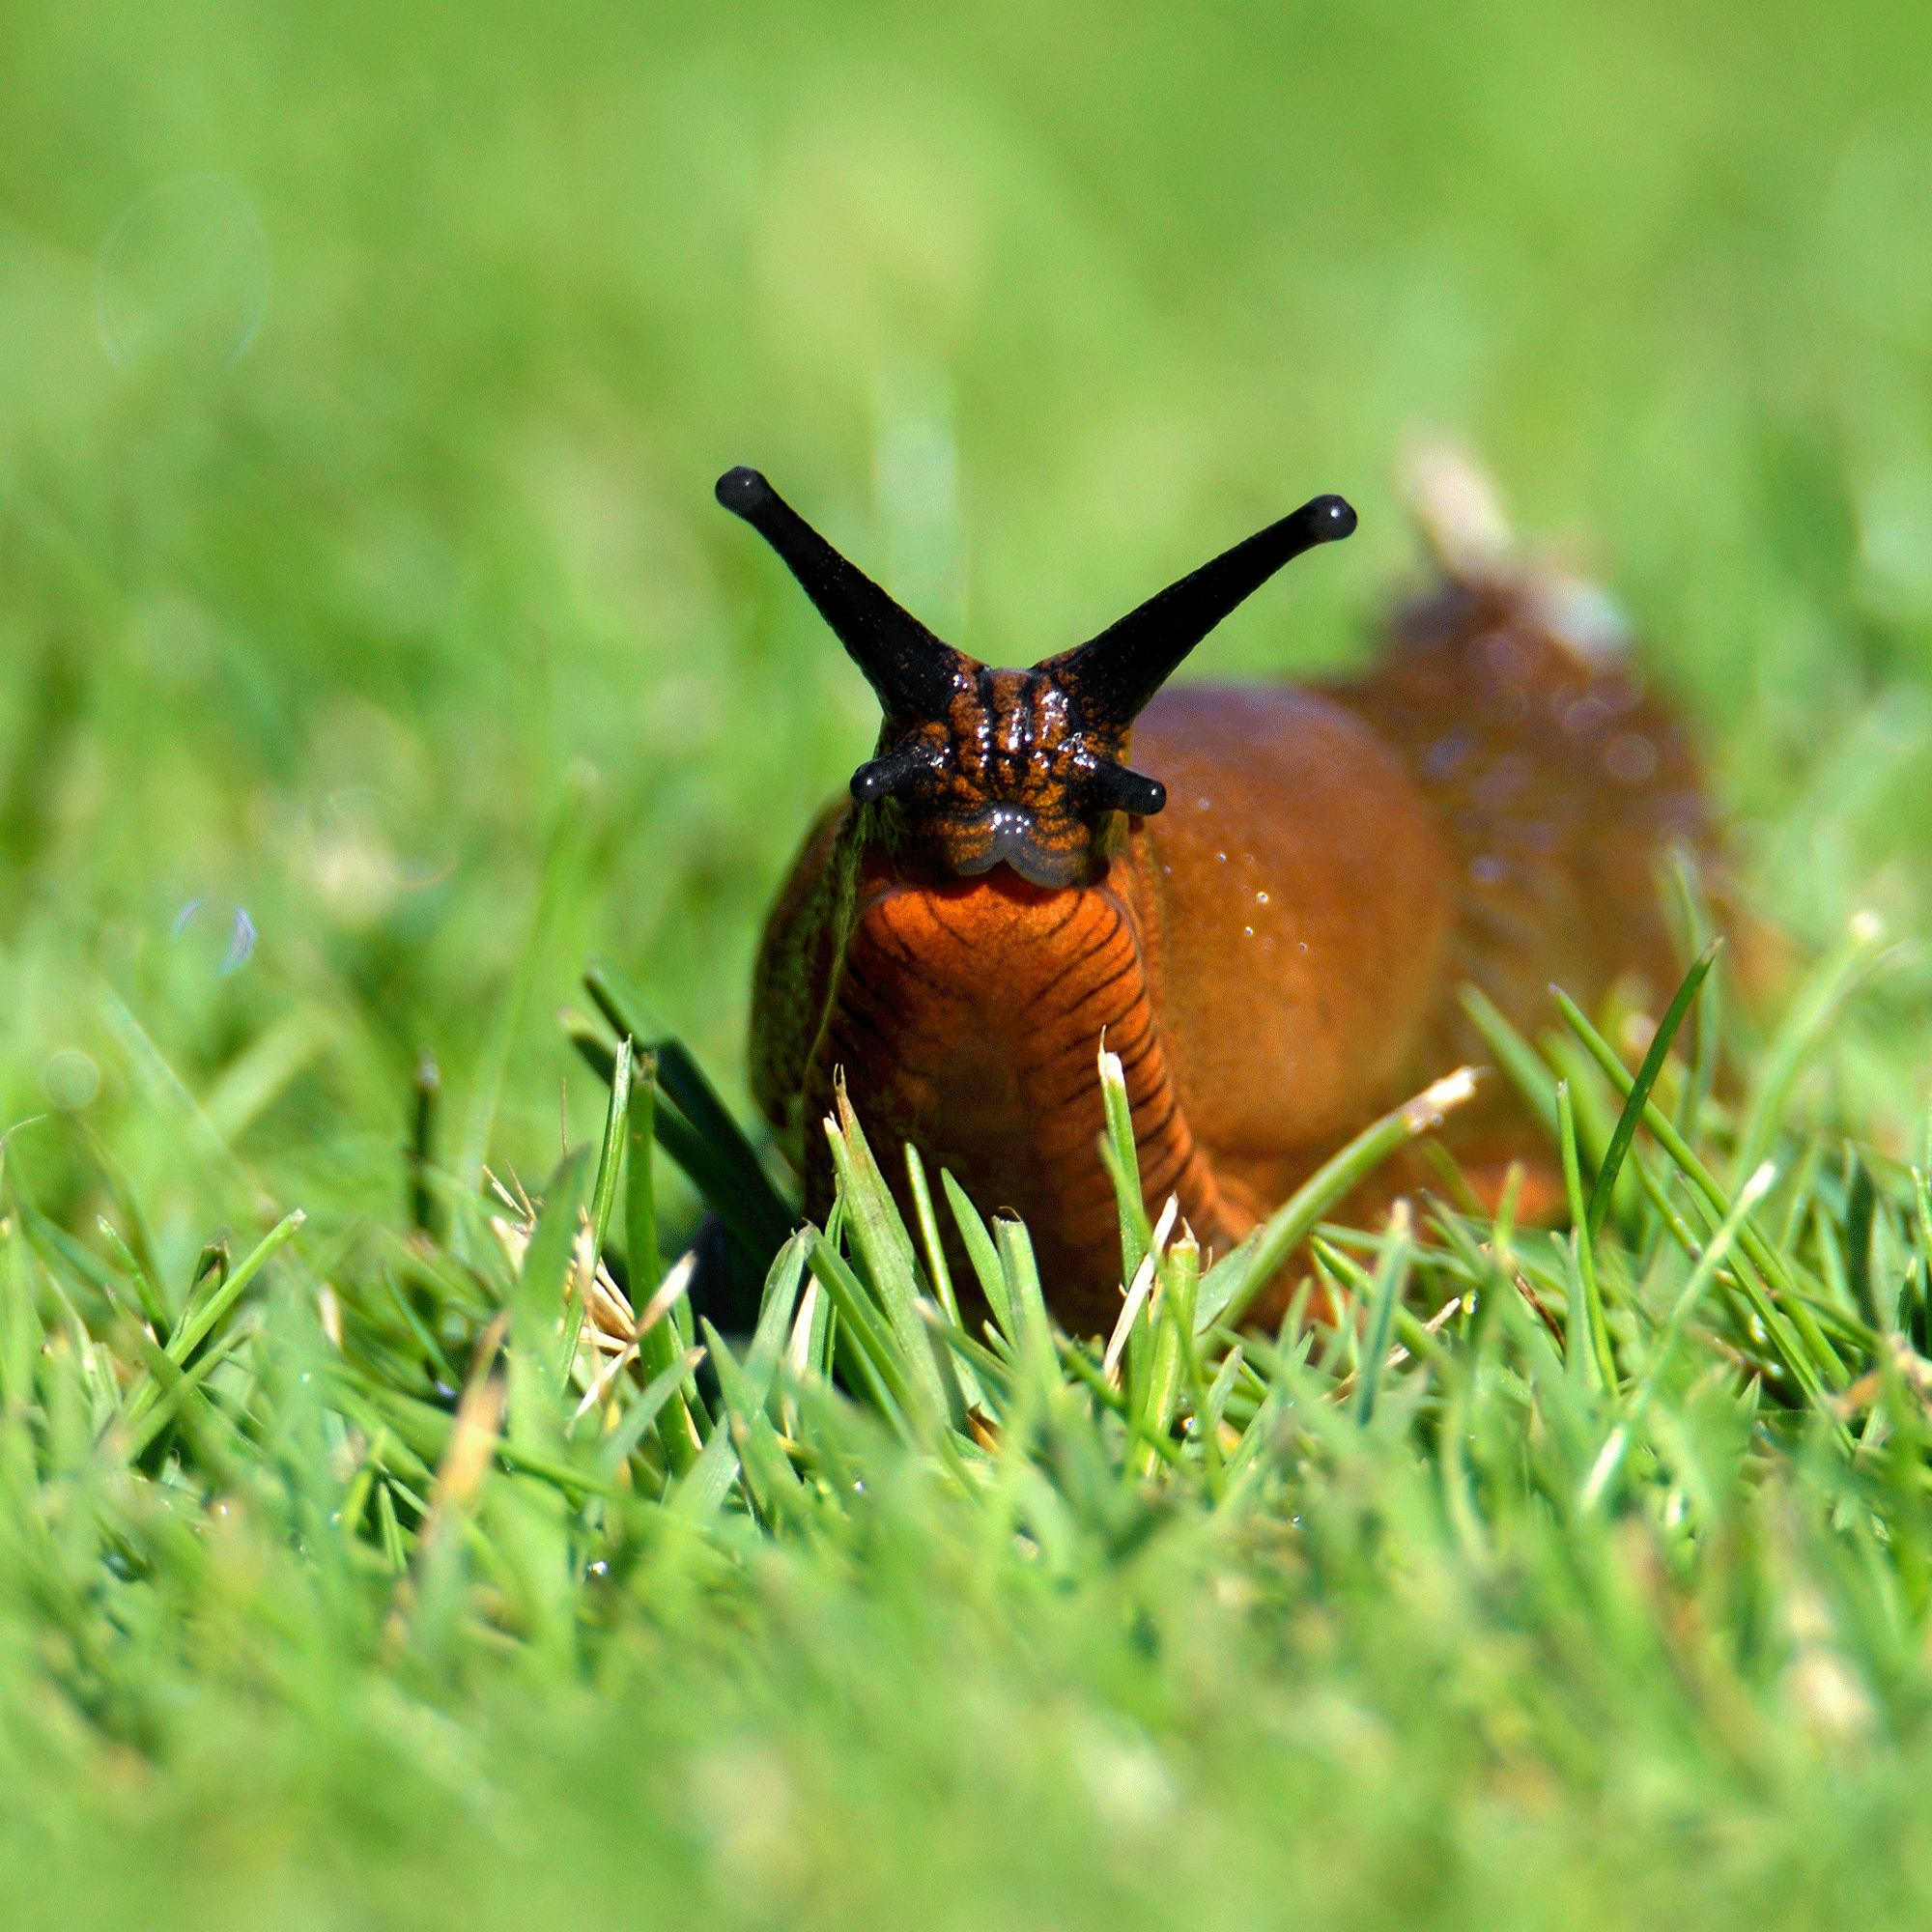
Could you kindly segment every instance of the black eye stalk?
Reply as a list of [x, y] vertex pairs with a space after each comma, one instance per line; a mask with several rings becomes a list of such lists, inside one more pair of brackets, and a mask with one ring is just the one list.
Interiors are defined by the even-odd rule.
[[945, 753], [925, 738], [910, 738], [858, 768], [849, 783], [852, 796], [858, 803], [873, 803], [890, 796], [901, 796], [919, 789], [923, 781], [930, 781], [941, 771]]
[[1163, 810], [1167, 801], [1166, 787], [1158, 781], [1134, 771], [1117, 762], [1109, 761], [1097, 766], [1086, 786], [1088, 798], [1099, 810], [1115, 810], [1140, 816], [1154, 816]]
[[1160, 591], [1089, 641], [1042, 662], [1037, 668], [1054, 675], [1078, 699], [1090, 724], [1124, 730], [1189, 652], [1241, 603], [1288, 562], [1313, 548], [1350, 536], [1358, 525], [1355, 510], [1338, 495], [1319, 497]]
[[[1357, 514], [1340, 496], [1320, 496], [1159, 592], [1092, 639], [1037, 663], [1030, 675], [1059, 688], [1081, 725], [1087, 752], [1066, 774], [1069, 798], [1091, 815], [1114, 810], [1143, 817], [1158, 813], [1167, 802], [1164, 785], [1119, 761], [1133, 721], [1189, 652], [1227, 615], [1294, 556], [1353, 533]], [[875, 691], [886, 718], [881, 753], [855, 773], [851, 793], [862, 803], [923, 793], [942, 784], [948, 760], [945, 739], [955, 699], [972, 693], [983, 667], [938, 639], [800, 518], [757, 470], [740, 466], [718, 480], [717, 500], [758, 529], [785, 562]]]
[[798, 516], [757, 470], [742, 466], [725, 473], [715, 486], [718, 502], [752, 525], [781, 556], [872, 686], [891, 723], [910, 724], [943, 717], [963, 672], [969, 674], [973, 662], [939, 639]]

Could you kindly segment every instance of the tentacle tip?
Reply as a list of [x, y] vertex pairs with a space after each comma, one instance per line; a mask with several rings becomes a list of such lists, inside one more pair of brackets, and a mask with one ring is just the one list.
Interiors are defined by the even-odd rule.
[[775, 493], [761, 472], [748, 466], [737, 466], [725, 472], [715, 485], [715, 495], [720, 504], [741, 517], [749, 518], [772, 500]]
[[1167, 804], [1167, 790], [1159, 781], [1121, 765], [1109, 763], [1102, 766], [1094, 777], [1091, 796], [1102, 807], [1144, 817], [1158, 814]]
[[1318, 497], [1309, 504], [1307, 512], [1315, 542], [1323, 543], [1345, 539], [1353, 533], [1358, 524], [1358, 516], [1353, 507], [1342, 497], [1330, 494]]
[[906, 742], [857, 768], [850, 781], [851, 796], [862, 806], [904, 792], [908, 787], [917, 787], [930, 773], [937, 761], [930, 749], [915, 740]]

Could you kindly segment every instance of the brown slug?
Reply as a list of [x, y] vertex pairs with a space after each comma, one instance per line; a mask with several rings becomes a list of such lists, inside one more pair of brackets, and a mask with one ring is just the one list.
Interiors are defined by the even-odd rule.
[[[1094, 638], [1024, 669], [992, 669], [943, 643], [810, 527], [752, 469], [722, 477], [716, 495], [772, 544], [873, 687], [884, 712], [875, 753], [811, 828], [768, 919], [755, 970], [750, 1037], [753, 1095], [803, 1165], [806, 1213], [823, 1220], [834, 1173], [820, 1122], [838, 1074], [880, 1151], [911, 1140], [930, 1167], [949, 1167], [982, 1209], [1013, 1208], [1030, 1228], [1055, 1316], [1075, 1333], [1106, 1332], [1120, 1308], [1117, 1208], [1096, 1145], [1103, 1118], [1094, 1060], [1102, 1038], [1122, 1061], [1149, 1210], [1174, 1196], [1203, 1247], [1224, 1253], [1347, 1138], [1438, 1075], [1488, 1054], [1457, 999], [1469, 981], [1532, 1037], [1551, 1012], [1551, 980], [1589, 1006], [1628, 973], [1663, 997], [1678, 976], [1652, 879], [1665, 843], [1704, 838], [1707, 820], [1689, 739], [1620, 654], [1582, 650], [1560, 635], [1532, 574], [1452, 560], [1435, 590], [1398, 614], [1378, 668], [1328, 688], [1162, 686], [1214, 626], [1292, 557], [1352, 532], [1356, 514], [1339, 496], [1319, 497], [1160, 592]], [[1561, 1193], [1552, 1150], [1504, 1082], [1493, 1081], [1441, 1133], [1478, 1193], [1493, 1200], [1511, 1159], [1527, 1163], [1526, 1206], [1552, 1206]]]

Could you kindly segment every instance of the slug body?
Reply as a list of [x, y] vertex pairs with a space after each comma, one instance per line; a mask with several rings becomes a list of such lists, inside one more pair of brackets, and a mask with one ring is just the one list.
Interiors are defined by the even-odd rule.
[[[1159, 686], [1194, 643], [1286, 559], [1354, 527], [1341, 498], [1319, 498], [1161, 593], [1096, 639], [1026, 670], [988, 669], [935, 639], [797, 518], [753, 471], [723, 478], [718, 496], [771, 540], [875, 686], [885, 712], [877, 753], [811, 830], [769, 919], [755, 973], [751, 1032], [753, 1094], [803, 1163], [807, 1213], [822, 1220], [833, 1196], [830, 1153], [820, 1127], [840, 1078], [883, 1158], [903, 1140], [955, 1176], [983, 1211], [1010, 1208], [1028, 1222], [1056, 1315], [1075, 1333], [1105, 1332], [1119, 1310], [1117, 1208], [1096, 1146], [1103, 1121], [1094, 1060], [1102, 1039], [1122, 1060], [1149, 1209], [1174, 1195], [1203, 1246], [1223, 1253], [1352, 1133], [1458, 1063], [1487, 1057], [1455, 995], [1473, 980], [1522, 1029], [1542, 1023], [1552, 979], [1588, 1003], [1632, 970], [1664, 992], [1676, 975], [1650, 877], [1662, 842], [1703, 831], [1694, 771], [1681, 733], [1620, 665], [1592, 665], [1541, 623], [1524, 584], [1454, 581], [1401, 621], [1386, 664], [1368, 680], [1328, 690]], [[1480, 1191], [1494, 1191], [1511, 1157], [1535, 1162], [1531, 1193], [1551, 1191], [1549, 1151], [1497, 1083], [1443, 1134]]]

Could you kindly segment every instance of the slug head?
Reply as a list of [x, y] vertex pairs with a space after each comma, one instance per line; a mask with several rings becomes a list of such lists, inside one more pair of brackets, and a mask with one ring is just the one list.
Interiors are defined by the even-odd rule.
[[1122, 814], [1151, 816], [1166, 804], [1164, 786], [1126, 765], [1132, 721], [1195, 644], [1286, 561], [1313, 546], [1350, 534], [1356, 514], [1340, 497], [1319, 497], [1159, 593], [1090, 641], [1024, 669], [992, 669], [939, 640], [798, 517], [757, 471], [740, 467], [719, 479], [717, 498], [767, 537], [880, 696], [883, 718], [876, 754], [852, 777], [852, 794], [903, 857], [942, 876], [972, 876], [1003, 863], [1034, 885], [1055, 889], [1094, 878]]

